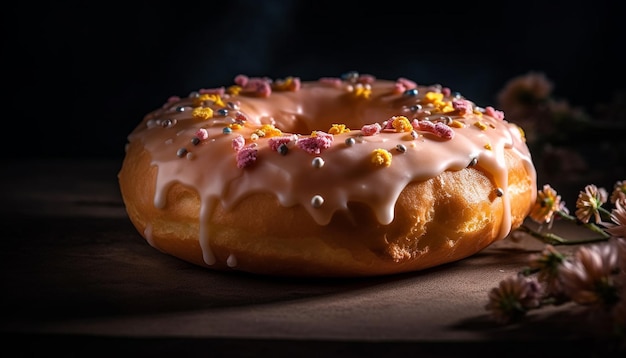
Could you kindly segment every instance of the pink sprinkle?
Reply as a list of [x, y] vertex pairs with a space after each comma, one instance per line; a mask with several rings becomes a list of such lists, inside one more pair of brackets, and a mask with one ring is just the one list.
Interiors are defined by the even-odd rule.
[[438, 137], [446, 139], [452, 139], [454, 136], [454, 131], [450, 127], [443, 123], [439, 122], [434, 123], [428, 120], [424, 120], [418, 121], [416, 120], [412, 123], [415, 129], [428, 132], [437, 136]]
[[396, 84], [401, 84], [405, 89], [413, 89], [417, 87], [417, 83], [408, 79], [401, 77], [397, 79]]
[[366, 136], [370, 136], [378, 134], [381, 130], [382, 128], [380, 124], [376, 123], [368, 125], [364, 125], [361, 129], [361, 132]]
[[245, 140], [243, 136], [242, 135], [238, 135], [237, 137], [232, 140], [232, 146], [235, 151], [239, 151], [240, 150], [244, 147], [245, 143]]
[[443, 87], [441, 91], [444, 96], [447, 97], [451, 95], [451, 89], [447, 87]]
[[236, 156], [237, 164], [237, 168], [243, 168], [247, 167], [251, 165], [256, 161], [257, 157], [258, 150], [257, 150], [256, 146], [248, 145], [250, 146], [245, 147], [238, 151]]
[[307, 137], [299, 139], [296, 143], [299, 148], [311, 154], [319, 154], [322, 149], [326, 149], [330, 147], [332, 142], [334, 138], [333, 135], [323, 132], [316, 132], [318, 136], [312, 137]]
[[485, 114], [486, 114], [495, 118], [499, 120], [503, 120], [504, 118], [504, 112], [502, 111], [496, 110], [491, 106], [487, 106], [485, 109]]
[[458, 113], [463, 116], [471, 114], [473, 110], [471, 102], [467, 100], [459, 99], [457, 100], [453, 100], [452, 103], [454, 109], [460, 112]]
[[266, 78], [262, 78], [257, 77], [253, 78], [248, 78], [247, 82], [243, 86], [243, 92], [255, 95], [259, 97], [268, 97], [271, 93], [271, 81]]
[[320, 78], [319, 81], [320, 83], [332, 86], [338, 88], [341, 86], [342, 82], [343, 81], [339, 78], [333, 77], [322, 77], [324, 78]]
[[201, 94], [216, 94], [222, 96], [223, 96], [225, 92], [225, 88], [224, 87], [220, 87], [218, 88], [204, 89], [200, 89], [199, 92]]
[[247, 117], [242, 113], [241, 112], [237, 112], [235, 116], [235, 121], [240, 123], [245, 122], [247, 121]]
[[383, 122], [382, 130], [390, 129], [394, 129], [393, 124], [394, 117], [392, 117], [388, 120]]
[[406, 91], [406, 87], [405, 86], [401, 84], [396, 82], [392, 91], [395, 94], [401, 94], [405, 92]]
[[375, 81], [376, 77], [372, 75], [367, 74], [363, 74], [359, 76], [357, 80], [357, 83], [366, 84], [371, 84]]
[[235, 77], [234, 82], [237, 85], [242, 87], [246, 87], [247, 83], [248, 83], [249, 77], [245, 75], [241, 74]]
[[268, 142], [268, 144], [271, 150], [279, 152], [279, 147], [283, 144], [287, 145], [288, 143], [292, 141], [292, 137], [284, 136], [280, 137], [271, 137]]
[[206, 140], [208, 137], [208, 131], [204, 128], [199, 128], [196, 133], [196, 137], [201, 140]]

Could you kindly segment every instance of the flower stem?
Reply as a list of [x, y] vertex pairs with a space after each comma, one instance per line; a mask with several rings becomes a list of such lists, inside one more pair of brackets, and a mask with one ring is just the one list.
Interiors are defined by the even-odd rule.
[[605, 241], [611, 236], [605, 235], [601, 237], [596, 237], [579, 240], [569, 240], [565, 239], [560, 236], [553, 233], [541, 233], [534, 230], [525, 225], [523, 225], [516, 229], [524, 232], [546, 244], [556, 245], [574, 245], [597, 242]]

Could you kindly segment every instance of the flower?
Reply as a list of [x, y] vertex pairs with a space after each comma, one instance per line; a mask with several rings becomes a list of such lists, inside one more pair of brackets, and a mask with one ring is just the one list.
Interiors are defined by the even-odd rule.
[[536, 201], [531, 210], [529, 217], [536, 222], [540, 224], [547, 223], [551, 223], [555, 213], [560, 208], [561, 202], [561, 198], [553, 188], [549, 184], [545, 184], [542, 190], [538, 190]]
[[599, 188], [595, 185], [591, 184], [586, 186], [584, 190], [579, 193], [576, 203], [576, 207], [577, 209], [575, 213], [577, 218], [584, 223], [588, 223], [592, 215], [595, 217], [595, 223], [601, 222], [601, 219], [599, 209], [607, 200], [608, 196], [607, 191], [603, 188]]
[[615, 183], [613, 191], [612, 191], [610, 199], [611, 203], [615, 204], [618, 199], [622, 198], [626, 198], [626, 180], [622, 180], [624, 181], [618, 181]]
[[562, 287], [558, 278], [559, 269], [561, 265], [565, 260], [565, 256], [561, 253], [552, 245], [548, 244], [544, 248], [540, 254], [531, 255], [529, 262], [529, 266], [532, 271], [537, 273], [538, 281], [546, 285], [546, 294], [552, 296], [558, 296], [562, 295]]
[[618, 237], [626, 239], [626, 198], [621, 198], [615, 202], [615, 207], [612, 211], [610, 216], [613, 223], [602, 223], [606, 227], [606, 231], [613, 237]]
[[528, 310], [540, 306], [541, 288], [535, 277], [530, 278], [520, 275], [508, 277], [501, 281], [498, 287], [492, 289], [489, 294], [489, 301], [485, 307], [488, 310], [492, 311], [492, 317], [497, 321], [501, 323], [506, 323], [518, 320], [525, 315]]
[[607, 308], [615, 304], [619, 301], [618, 290], [615, 280], [616, 273], [619, 273], [618, 258], [614, 245], [607, 243], [599, 243], [591, 246], [582, 246], [576, 251], [574, 259], [565, 261], [560, 268], [558, 274], [565, 293], [575, 302], [581, 305], [584, 305]]

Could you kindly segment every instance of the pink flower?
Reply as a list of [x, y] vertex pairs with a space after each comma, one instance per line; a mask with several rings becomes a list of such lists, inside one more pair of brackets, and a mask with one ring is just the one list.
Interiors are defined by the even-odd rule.
[[492, 289], [489, 293], [489, 301], [484, 308], [492, 312], [492, 317], [501, 323], [508, 323], [519, 319], [526, 314], [529, 309], [540, 307], [542, 294], [541, 287], [535, 278], [519, 275], [506, 278], [500, 282], [499, 286]]
[[577, 209], [575, 213], [577, 218], [584, 223], [588, 223], [593, 214], [596, 223], [600, 223], [601, 219], [599, 209], [608, 199], [608, 192], [603, 188], [599, 188], [595, 185], [591, 184], [586, 186], [584, 190], [580, 192], [576, 203]]
[[613, 223], [602, 223], [602, 225], [606, 227], [606, 231], [612, 236], [626, 239], [626, 198], [621, 198], [615, 202], [615, 207], [612, 211], [610, 216]]
[[559, 277], [565, 293], [575, 302], [579, 304], [597, 307], [609, 307], [617, 302], [617, 288], [615, 280], [616, 275], [619, 271], [617, 251], [614, 246], [608, 243], [601, 243], [592, 245], [580, 247], [575, 253], [575, 257], [571, 260], [565, 261], [560, 268], [559, 273]]

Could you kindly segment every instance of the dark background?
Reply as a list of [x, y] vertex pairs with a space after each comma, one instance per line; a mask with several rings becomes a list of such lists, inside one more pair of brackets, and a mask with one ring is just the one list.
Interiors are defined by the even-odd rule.
[[353, 70], [388, 79], [406, 77], [423, 84], [440, 83], [458, 91], [482, 106], [495, 104], [496, 94], [510, 78], [532, 71], [543, 71], [555, 84], [555, 95], [565, 98], [574, 105], [590, 107], [607, 100], [612, 92], [624, 89], [624, 6], [618, 1], [500, 1], [479, 2], [411, 1], [298, 1], [278, 0], [256, 1], [237, 0], [217, 1], [197, 1], [48, 3], [27, 1], [7, 4], [3, 11], [4, 125], [3, 156], [9, 158], [32, 157], [91, 157], [122, 158], [127, 135], [148, 112], [160, 106], [171, 95], [185, 95], [194, 90], [231, 84], [237, 74], [280, 78], [292, 75], [308, 81]]

